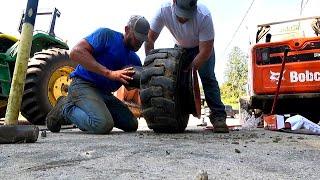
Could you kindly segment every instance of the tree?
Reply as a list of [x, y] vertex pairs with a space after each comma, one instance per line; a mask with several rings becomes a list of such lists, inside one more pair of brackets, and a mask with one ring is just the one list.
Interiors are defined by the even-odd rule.
[[247, 60], [248, 62], [248, 56], [238, 47], [234, 47], [229, 55], [229, 57], [227, 61], [227, 65], [224, 73], [226, 78], [226, 81], [222, 84], [221, 88], [221, 92], [222, 100], [227, 104], [231, 104], [233, 107], [238, 105], [239, 96], [240, 97], [246, 94], [247, 75], [248, 71]]

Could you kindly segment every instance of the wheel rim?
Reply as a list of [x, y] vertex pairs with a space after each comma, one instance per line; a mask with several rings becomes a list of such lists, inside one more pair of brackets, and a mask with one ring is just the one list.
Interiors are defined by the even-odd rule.
[[57, 99], [61, 96], [67, 96], [68, 90], [68, 88], [72, 80], [69, 77], [70, 73], [74, 70], [74, 68], [70, 66], [64, 66], [55, 70], [52, 74], [49, 80], [48, 87], [48, 95], [50, 103], [53, 107], [56, 103]]
[[191, 76], [191, 85], [190, 90], [191, 88], [191, 101], [193, 106], [193, 111], [190, 113], [192, 113], [194, 117], [198, 117], [200, 120], [201, 116], [201, 101], [199, 85], [198, 80], [198, 74], [197, 70], [192, 69]]

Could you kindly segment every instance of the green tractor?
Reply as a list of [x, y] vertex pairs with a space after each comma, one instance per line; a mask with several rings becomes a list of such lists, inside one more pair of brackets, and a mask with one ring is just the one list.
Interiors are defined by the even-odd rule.
[[[68, 87], [71, 82], [69, 75], [74, 69], [76, 65], [74, 62], [69, 59], [68, 50], [69, 48], [67, 44], [55, 36], [54, 30], [56, 19], [61, 14], [58, 9], [55, 8], [53, 12], [41, 12], [36, 15], [52, 15], [49, 32], [38, 31], [34, 31], [31, 51], [28, 66], [22, 102], [20, 112], [30, 122], [33, 124], [44, 124], [46, 115], [56, 103], [57, 99], [61, 96], [65, 96], [68, 91]], [[9, 94], [19, 43], [20, 41], [15, 37], [5, 34], [0, 33], [0, 118], [4, 117], [6, 112], [7, 102]], [[22, 14], [19, 30], [21, 32], [24, 14]]]

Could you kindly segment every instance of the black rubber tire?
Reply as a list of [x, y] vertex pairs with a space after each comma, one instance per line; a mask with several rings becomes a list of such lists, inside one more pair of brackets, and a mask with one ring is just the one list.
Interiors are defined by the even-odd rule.
[[6, 107], [8, 106], [2, 106], [4, 107], [0, 108], [0, 118], [4, 118], [6, 113]]
[[176, 93], [177, 93], [179, 74], [181, 67], [180, 61], [183, 57], [183, 50], [179, 49], [158, 49], [152, 51], [146, 58], [144, 64], [144, 69], [141, 74], [141, 89], [140, 94], [142, 105], [142, 114], [146, 121], [149, 128], [158, 133], [176, 133], [183, 132], [187, 126], [189, 117], [189, 114], [183, 111], [182, 106], [178, 103], [180, 102], [179, 97]]
[[70, 60], [67, 50], [63, 49], [53, 48], [54, 49], [42, 50], [41, 52], [37, 52], [29, 61], [28, 66], [26, 77], [24, 93], [21, 106], [21, 113], [27, 120], [33, 124], [44, 124], [47, 113], [53, 108], [49, 100], [48, 95], [48, 86], [49, 80], [53, 72], [61, 67], [65, 66], [76, 67], [76, 63]]

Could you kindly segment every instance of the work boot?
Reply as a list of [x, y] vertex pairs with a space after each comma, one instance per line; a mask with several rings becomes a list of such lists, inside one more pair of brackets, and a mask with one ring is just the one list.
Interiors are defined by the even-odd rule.
[[52, 132], [59, 132], [61, 128], [61, 126], [65, 121], [63, 117], [63, 107], [66, 103], [67, 102], [67, 98], [65, 96], [61, 96], [57, 99], [57, 103], [56, 104], [48, 114], [47, 113], [46, 122], [47, 128]]
[[216, 133], [229, 133], [229, 129], [226, 123], [226, 116], [224, 115], [219, 116], [215, 116], [212, 114], [211, 113], [209, 117], [211, 122], [213, 126], [213, 131]]

